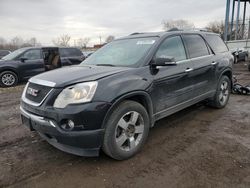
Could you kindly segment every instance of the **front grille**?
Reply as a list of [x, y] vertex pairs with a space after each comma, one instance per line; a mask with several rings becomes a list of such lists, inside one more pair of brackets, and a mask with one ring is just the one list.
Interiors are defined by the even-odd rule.
[[[51, 87], [40, 85], [33, 83], [30, 82], [27, 87], [26, 91], [25, 92], [25, 98], [35, 103], [39, 103], [38, 104], [42, 102], [50, 91], [52, 90], [52, 87]], [[32, 91], [33, 92], [28, 92], [28, 91]]]

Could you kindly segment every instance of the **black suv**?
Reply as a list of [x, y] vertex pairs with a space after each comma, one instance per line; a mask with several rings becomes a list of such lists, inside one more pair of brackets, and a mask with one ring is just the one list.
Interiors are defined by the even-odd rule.
[[52, 145], [63, 151], [82, 156], [97, 156], [101, 148], [108, 155], [117, 160], [124, 160], [136, 154], [143, 146], [147, 138], [150, 129], [156, 121], [196, 103], [206, 100], [208, 104], [216, 108], [223, 108], [228, 103], [232, 81], [232, 69], [233, 57], [219, 35], [212, 33], [196, 31], [191, 32], [177, 31], [171, 32], [136, 34], [116, 40], [104, 46], [89, 57], [79, 65], [60, 69], [39, 75], [30, 79], [23, 92], [21, 103], [22, 122], [32, 130], [37, 132]]
[[76, 48], [69, 48], [47, 47], [32, 47], [34, 48], [28, 47], [30, 48], [22, 48], [15, 51], [4, 57], [0, 60], [0, 86], [5, 87], [15, 86], [18, 82], [36, 75], [43, 72], [64, 66], [80, 64], [85, 58], [80, 50]]

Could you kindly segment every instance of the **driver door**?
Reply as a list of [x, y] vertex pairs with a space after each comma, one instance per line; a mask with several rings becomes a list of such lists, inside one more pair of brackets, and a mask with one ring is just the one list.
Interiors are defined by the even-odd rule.
[[156, 120], [164, 116], [168, 115], [169, 111], [176, 109], [178, 105], [192, 98], [193, 87], [192, 72], [192, 64], [190, 60], [188, 60], [181, 36], [177, 35], [178, 36], [172, 36], [165, 39], [160, 46], [156, 53], [155, 58], [163, 56], [167, 56], [174, 57], [176, 62], [176, 65], [158, 67], [157, 72], [154, 76], [153, 86], [151, 94], [154, 106], [154, 111], [156, 115]]
[[44, 59], [42, 58], [41, 49], [31, 49], [25, 52], [24, 52], [20, 58], [21, 59], [23, 59], [22, 65], [20, 66], [21, 70], [22, 73], [23, 71], [23, 77], [28, 78], [36, 75], [41, 73], [45, 71]]

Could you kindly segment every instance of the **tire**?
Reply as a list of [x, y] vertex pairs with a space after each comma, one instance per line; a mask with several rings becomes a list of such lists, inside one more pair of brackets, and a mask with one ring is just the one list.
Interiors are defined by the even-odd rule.
[[212, 107], [220, 109], [220, 108], [224, 108], [227, 104], [230, 96], [231, 88], [231, 82], [228, 76], [223, 75], [220, 80], [217, 87], [216, 93], [213, 99], [209, 101], [208, 105]]
[[0, 86], [3, 87], [11, 87], [17, 85], [18, 81], [18, 76], [12, 71], [4, 71], [0, 73]]
[[127, 100], [121, 103], [115, 108], [107, 121], [106, 126], [104, 137], [103, 146], [103, 151], [109, 156], [114, 159], [119, 160], [125, 160], [133, 156], [138, 153], [145, 143], [149, 132], [150, 123], [148, 114], [145, 108], [140, 104], [136, 102]]

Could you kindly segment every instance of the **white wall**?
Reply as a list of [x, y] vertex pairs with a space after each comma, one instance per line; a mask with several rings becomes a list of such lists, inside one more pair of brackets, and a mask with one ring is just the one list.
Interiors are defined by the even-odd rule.
[[248, 40], [238, 40], [230, 41], [226, 41], [226, 43], [230, 50], [232, 49], [241, 48], [247, 49], [250, 54], [250, 39], [246, 39]]

